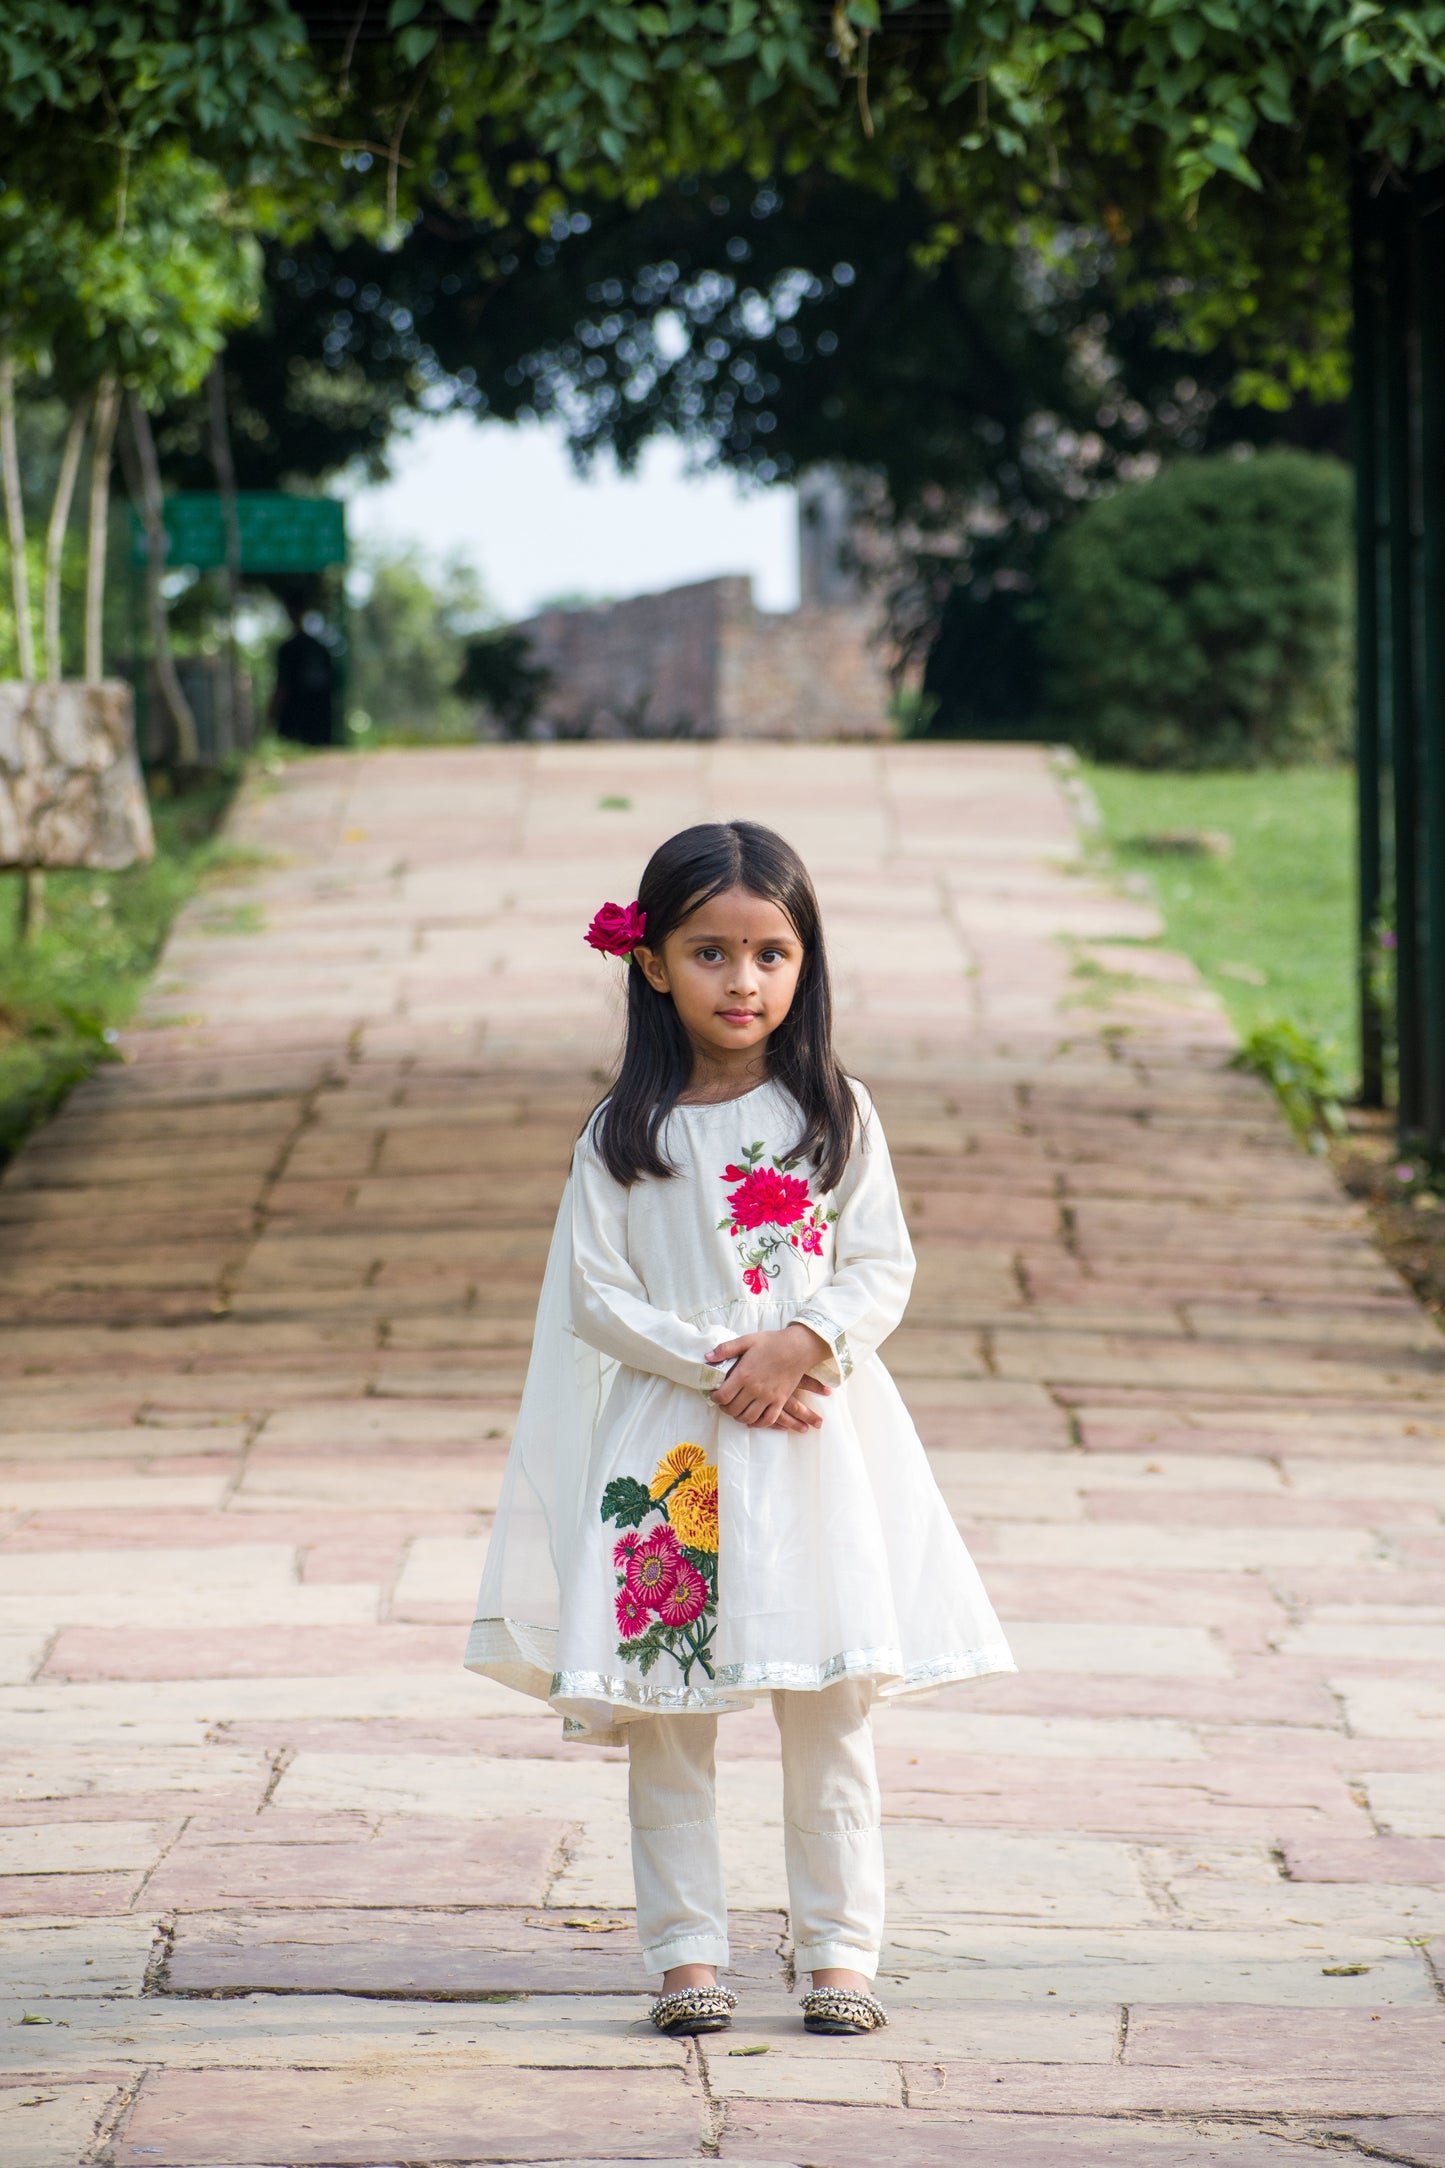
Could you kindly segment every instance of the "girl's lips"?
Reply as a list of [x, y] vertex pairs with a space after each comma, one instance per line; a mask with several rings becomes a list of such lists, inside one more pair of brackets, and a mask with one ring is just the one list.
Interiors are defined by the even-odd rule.
[[726, 1010], [717, 1012], [721, 1020], [735, 1024], [744, 1024], [759, 1020], [761, 1013], [743, 1010]]

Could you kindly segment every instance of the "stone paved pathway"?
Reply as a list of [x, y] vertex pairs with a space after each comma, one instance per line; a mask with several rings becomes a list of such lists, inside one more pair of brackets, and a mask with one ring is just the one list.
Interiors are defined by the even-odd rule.
[[[1085, 875], [1066, 783], [1034, 750], [617, 747], [327, 756], [253, 791], [233, 830], [253, 861], [185, 914], [128, 1059], [81, 1091], [0, 1185], [0, 1733], [4, 1746], [1, 2159], [7, 2168], [721, 2159], [778, 2164], [1282, 2168], [1316, 2144], [1344, 2157], [1445, 2164], [1445, 2009], [1431, 1961], [1445, 1851], [1445, 1425], [1441, 1343], [1258, 1085], [1227, 1069], [1228, 1028], [1184, 964], [1154, 947], [1151, 909]], [[598, 901], [629, 896], [650, 842], [715, 810], [775, 820], [815, 865], [840, 966], [847, 1051], [882, 1099], [921, 1256], [917, 1296], [888, 1353], [1013, 1636], [1022, 1674], [881, 1715], [892, 1885], [891, 2030], [856, 2044], [806, 2039], [787, 1995], [778, 1790], [767, 1718], [730, 1718], [722, 1783], [740, 1932], [741, 2022], [702, 2056], [652, 2036], [631, 1935], [621, 1757], [563, 1745], [551, 1719], [458, 1668], [568, 1141], [604, 1070], [608, 972], [579, 941]]]

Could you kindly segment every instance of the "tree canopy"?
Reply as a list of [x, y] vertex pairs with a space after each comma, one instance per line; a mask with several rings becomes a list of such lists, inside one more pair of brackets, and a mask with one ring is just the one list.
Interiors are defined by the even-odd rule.
[[831, 8], [795, 0], [376, 0], [370, 9], [332, 0], [13, 0], [0, 27], [0, 107], [7, 180], [54, 191], [84, 186], [97, 158], [127, 159], [169, 137], [211, 160], [270, 217], [399, 240], [425, 198], [470, 218], [506, 224], [525, 183], [537, 231], [582, 198], [610, 192], [634, 208], [686, 175], [825, 172], [890, 197], [905, 174], [934, 219], [930, 245], [946, 253], [965, 231], [999, 239], [1030, 222], [1098, 225], [1120, 254], [1169, 255], [1186, 288], [1179, 305], [1183, 335], [1208, 345], [1228, 326], [1247, 336], [1253, 391], [1338, 393], [1341, 384], [1345, 173], [1353, 155], [1377, 170], [1431, 167], [1445, 155], [1445, 6], [1342, 0], [843, 0]]

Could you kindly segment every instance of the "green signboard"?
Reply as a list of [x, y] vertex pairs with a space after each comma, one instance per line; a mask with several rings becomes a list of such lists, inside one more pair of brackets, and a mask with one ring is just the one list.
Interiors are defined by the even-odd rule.
[[[240, 572], [271, 575], [312, 573], [347, 562], [344, 504], [338, 500], [267, 492], [239, 492], [236, 499], [241, 548]], [[226, 524], [221, 496], [208, 492], [182, 492], [167, 497], [164, 506], [168, 566], [213, 569], [226, 565]], [[137, 564], [146, 562], [145, 528], [132, 515], [132, 548]]]

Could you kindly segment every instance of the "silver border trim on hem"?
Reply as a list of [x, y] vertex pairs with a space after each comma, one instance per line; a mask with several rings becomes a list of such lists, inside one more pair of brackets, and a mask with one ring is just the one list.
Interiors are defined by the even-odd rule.
[[593, 1672], [559, 1672], [553, 1675], [548, 1700], [595, 1702], [656, 1714], [722, 1711], [742, 1705], [732, 1697], [774, 1691], [817, 1691], [842, 1678], [872, 1675], [879, 1680], [878, 1693], [880, 1700], [991, 1674], [1014, 1672], [1017, 1668], [1005, 1642], [973, 1650], [936, 1656], [905, 1667], [900, 1650], [892, 1649], [845, 1651], [817, 1665], [775, 1663], [719, 1666], [714, 1688], [650, 1688], [625, 1678]]

